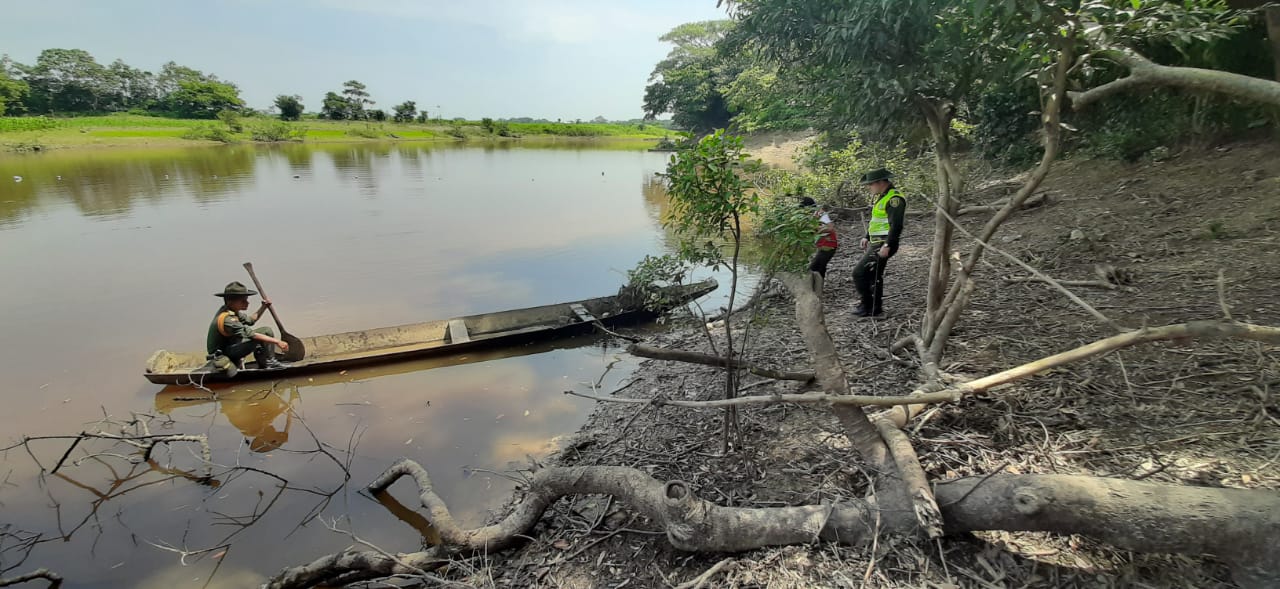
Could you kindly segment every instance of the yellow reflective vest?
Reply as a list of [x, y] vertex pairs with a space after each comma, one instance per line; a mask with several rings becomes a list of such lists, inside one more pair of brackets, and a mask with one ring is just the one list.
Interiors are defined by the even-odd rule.
[[887, 206], [890, 200], [895, 197], [902, 197], [896, 188], [891, 188], [873, 205], [871, 220], [868, 226], [868, 236], [873, 239], [877, 237], [883, 238], [888, 236], [891, 230], [890, 221], [886, 211]]

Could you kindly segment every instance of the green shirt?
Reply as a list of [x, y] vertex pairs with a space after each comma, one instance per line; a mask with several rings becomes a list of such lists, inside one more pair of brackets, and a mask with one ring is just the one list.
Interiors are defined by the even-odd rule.
[[[225, 350], [232, 345], [250, 340], [254, 332], [252, 326], [254, 322], [251, 316], [244, 312], [232, 312], [224, 305], [218, 309], [209, 327], [207, 339], [207, 354], [213, 354], [220, 350]], [[218, 330], [220, 318], [222, 323], [222, 331]], [[225, 319], [222, 318], [225, 312]]]

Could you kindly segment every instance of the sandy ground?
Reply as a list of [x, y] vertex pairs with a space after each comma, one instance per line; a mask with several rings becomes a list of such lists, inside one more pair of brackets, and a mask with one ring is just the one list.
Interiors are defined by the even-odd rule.
[[752, 135], [747, 137], [745, 141], [745, 147], [751, 154], [769, 166], [789, 170], [796, 170], [800, 168], [795, 160], [796, 156], [814, 140], [813, 132], [775, 132]]

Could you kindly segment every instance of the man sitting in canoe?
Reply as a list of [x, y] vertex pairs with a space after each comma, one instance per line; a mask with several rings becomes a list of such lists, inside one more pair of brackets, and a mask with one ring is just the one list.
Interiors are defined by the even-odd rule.
[[227, 285], [222, 292], [214, 295], [224, 299], [224, 303], [218, 310], [208, 330], [207, 347], [209, 357], [219, 369], [233, 373], [242, 367], [244, 357], [252, 353], [261, 369], [283, 368], [287, 365], [276, 360], [275, 351], [277, 346], [285, 352], [289, 347], [286, 342], [275, 337], [271, 327], [253, 328], [254, 323], [272, 303], [264, 297], [260, 308], [252, 315], [245, 313], [249, 306], [249, 297], [258, 294], [237, 281]]

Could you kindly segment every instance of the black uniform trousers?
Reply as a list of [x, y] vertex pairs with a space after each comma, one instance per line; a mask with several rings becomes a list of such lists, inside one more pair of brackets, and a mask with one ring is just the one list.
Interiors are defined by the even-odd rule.
[[883, 289], [885, 269], [889, 258], [881, 258], [878, 253], [884, 242], [872, 241], [864, 254], [855, 267], [854, 274], [854, 282], [860, 298], [860, 306], [865, 307], [875, 314], [882, 312]]

